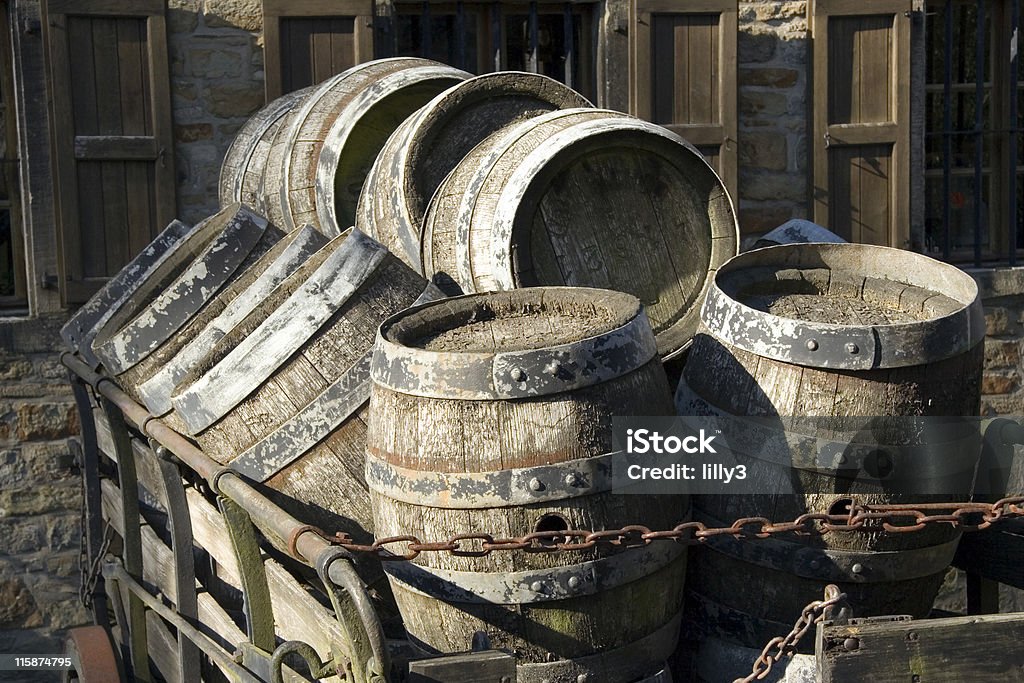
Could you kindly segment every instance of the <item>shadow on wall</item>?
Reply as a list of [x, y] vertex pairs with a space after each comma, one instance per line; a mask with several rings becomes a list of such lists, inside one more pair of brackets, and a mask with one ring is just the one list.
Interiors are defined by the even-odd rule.
[[260, 0], [168, 0], [167, 28], [175, 143], [179, 218], [193, 224], [216, 210], [217, 184], [221, 160], [235, 134], [248, 117], [264, 104], [264, 75], [262, 9]]

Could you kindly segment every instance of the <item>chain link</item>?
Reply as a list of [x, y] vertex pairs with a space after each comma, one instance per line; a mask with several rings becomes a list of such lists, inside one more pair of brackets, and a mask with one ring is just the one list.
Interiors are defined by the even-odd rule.
[[114, 536], [114, 530], [109, 521], [105, 521], [102, 540], [96, 555], [87, 569], [84, 568], [83, 558], [88, 555], [84, 550], [79, 562], [83, 567], [80, 589], [80, 601], [86, 609], [91, 609], [93, 605], [93, 595], [101, 572], [102, 562], [108, 551]]
[[810, 629], [814, 625], [824, 620], [828, 609], [844, 601], [846, 597], [846, 593], [841, 593], [833, 586], [829, 586], [833, 589], [834, 596], [826, 600], [814, 601], [805, 606], [790, 632], [786, 636], [774, 638], [768, 642], [754, 663], [750, 674], [743, 678], [736, 679], [733, 683], [751, 683], [757, 680], [761, 680], [769, 675], [774, 664], [784, 657], [792, 656], [800, 640]]
[[978, 503], [970, 502], [880, 505], [851, 503], [846, 513], [806, 513], [789, 522], [773, 522], [763, 517], [739, 518], [727, 527], [710, 527], [699, 521], [684, 522], [668, 530], [653, 530], [643, 525], [628, 525], [620, 529], [595, 531], [575, 529], [536, 532], [513, 538], [498, 538], [486, 533], [462, 533], [437, 541], [423, 541], [413, 535], [400, 535], [379, 539], [370, 544], [357, 544], [346, 534], [329, 535], [319, 529], [309, 527], [303, 528], [352, 552], [371, 554], [381, 561], [413, 560], [423, 552], [444, 552], [461, 557], [482, 557], [498, 551], [522, 551], [530, 553], [551, 553], [586, 550], [602, 545], [624, 548], [643, 547], [655, 541], [671, 540], [684, 545], [698, 545], [718, 536], [748, 539], [761, 539], [787, 534], [802, 536], [826, 534], [832, 532], [877, 532], [881, 530], [895, 534], [917, 532], [933, 524], [948, 524], [967, 532], [985, 529], [1002, 520], [1024, 517], [1024, 496], [1004, 498], [994, 503]]

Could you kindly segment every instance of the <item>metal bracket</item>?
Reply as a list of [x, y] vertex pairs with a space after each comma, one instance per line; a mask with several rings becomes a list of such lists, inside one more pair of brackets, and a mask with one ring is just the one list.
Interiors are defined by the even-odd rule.
[[261, 555], [253, 523], [248, 513], [239, 505], [229, 498], [218, 495], [218, 506], [224, 517], [239, 571], [243, 595], [243, 608], [246, 618], [247, 633], [250, 643], [267, 652], [273, 651], [276, 644], [273, 610], [263, 559]]
[[[171, 536], [171, 547], [174, 559], [174, 577], [176, 588], [176, 609], [183, 617], [198, 620], [198, 598], [195, 587], [196, 579], [193, 551], [193, 542], [191, 518], [180, 470], [169, 451], [154, 440], [150, 440], [151, 449], [158, 459], [162, 486], [164, 490]], [[178, 638], [178, 657], [182, 681], [201, 680], [200, 649], [187, 638]]]
[[351, 562], [351, 554], [343, 548], [332, 547], [321, 553], [316, 560], [316, 570], [328, 593], [337, 619], [345, 635], [344, 642], [336, 644], [340, 651], [334, 654], [339, 671], [344, 667], [347, 678], [356, 683], [387, 683], [390, 671], [390, 659], [382, 626], [362, 583]]
[[[121, 411], [111, 400], [101, 396], [100, 405], [107, 419], [116, 456], [120, 491], [122, 500], [124, 556], [124, 570], [136, 581], [141, 582], [143, 578], [143, 560], [139, 500], [138, 495], [139, 487], [135, 459], [127, 424]], [[138, 596], [132, 592], [128, 600], [128, 626], [130, 641], [130, 663], [129, 677], [142, 682], [150, 682], [147, 630], [144, 605]]]

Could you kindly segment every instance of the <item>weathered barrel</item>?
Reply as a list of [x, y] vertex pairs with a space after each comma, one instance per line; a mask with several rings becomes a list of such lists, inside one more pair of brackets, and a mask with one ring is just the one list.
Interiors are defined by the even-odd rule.
[[436, 97], [410, 118], [393, 134], [377, 158], [359, 201], [356, 217], [356, 226], [374, 236], [415, 269], [420, 270], [420, 236], [425, 212], [431, 197], [448, 173], [480, 142], [503, 127], [553, 110], [590, 106], [585, 98], [558, 82], [541, 75], [515, 72], [499, 72], [476, 77], [456, 85]]
[[[978, 290], [972, 278], [954, 267], [912, 252], [855, 244], [796, 244], [759, 249], [737, 257], [720, 269], [701, 312], [702, 326], [694, 341], [675, 400], [680, 415], [757, 416], [782, 430], [797, 424], [799, 432], [831, 441], [872, 416], [960, 417], [978, 415], [984, 328]], [[848, 594], [854, 615], [905, 614], [926, 616], [955, 550], [960, 531], [944, 524], [907, 534], [847, 531], [772, 538], [750, 542], [724, 537], [709, 538], [705, 547], [692, 554], [687, 586], [694, 622], [707, 624], [712, 634], [758, 648], [771, 636], [786, 633], [804, 605], [821, 597], [825, 584], [835, 583]], [[921, 502], [922, 496], [885, 483], [912, 463], [877, 457], [884, 449], [862, 453], [851, 448], [825, 460], [776, 459], [771, 452], [752, 454], [762, 495], [695, 496], [695, 517], [715, 527], [743, 517], [764, 517], [777, 522], [790, 521], [805, 513], [846, 514], [852, 500], [865, 504]], [[878, 479], [858, 479], [852, 475], [862, 469]], [[793, 489], [785, 492], [778, 482], [790, 482]], [[927, 475], [914, 468], [910, 480]]]
[[130, 395], [138, 399], [137, 385], [159, 367], [160, 359], [153, 357], [154, 352], [170, 343], [175, 345], [174, 336], [224, 288], [239, 278], [285, 235], [281, 231], [239, 204], [232, 204], [208, 219], [204, 228], [213, 231], [214, 236], [189, 265], [163, 290], [148, 298], [148, 302], [129, 318], [124, 310], [112, 318], [106, 329], [95, 338], [93, 345], [94, 352], [109, 373], [119, 378], [119, 382]]
[[670, 414], [671, 401], [650, 326], [637, 299], [623, 293], [582, 288], [534, 288], [451, 299], [405, 311], [382, 325], [373, 357], [371, 409], [366, 462], [377, 536], [411, 535], [430, 542], [468, 533], [459, 554], [424, 552], [412, 561], [384, 563], [409, 636], [417, 648], [436, 653], [468, 650], [475, 631], [485, 631], [495, 647], [507, 649], [518, 656], [518, 681], [633, 681], [655, 672], [676, 646], [686, 553], [677, 544], [652, 544], [641, 550], [600, 547], [573, 553], [479, 552], [481, 539], [522, 537], [533, 532], [571, 529], [617, 529], [630, 523], [670, 529], [687, 513], [685, 496], [651, 496], [642, 500], [610, 492], [611, 416]]
[[262, 197], [259, 192], [259, 184], [270, 147], [284, 118], [308, 93], [312, 88], [304, 89], [286, 94], [271, 102], [250, 117], [237, 133], [223, 158], [219, 180], [219, 199], [221, 207], [240, 202], [262, 213]]
[[209, 354], [182, 379], [172, 398], [173, 412], [167, 419], [195, 438], [207, 454], [266, 488], [269, 495], [299, 518], [328, 529], [343, 530], [365, 540], [373, 529], [363, 472], [366, 408], [369, 395], [369, 365], [375, 330], [382, 320], [420, 299], [427, 299], [440, 293], [375, 242], [355, 230], [335, 238], [310, 257], [212, 348]]
[[160, 417], [171, 410], [171, 394], [177, 385], [233, 327], [259, 306], [276, 288], [314, 253], [326, 244], [328, 239], [309, 225], [288, 234], [249, 267], [245, 268], [231, 284], [223, 288], [198, 311], [189, 322], [138, 365], [126, 372], [123, 378], [126, 384], [135, 387], [138, 394], [151, 413]]
[[630, 293], [641, 299], [653, 325], [660, 355], [669, 357], [687, 345], [696, 328], [699, 304], [716, 269], [737, 251], [737, 224], [730, 198], [717, 175], [692, 146], [664, 128], [616, 112], [580, 109], [552, 112], [504, 129], [481, 143], [449, 174], [432, 198], [423, 230], [423, 271], [446, 291], [490, 291], [542, 285], [600, 286]]
[[263, 193], [269, 215], [282, 221], [281, 226], [290, 229], [307, 222], [331, 237], [353, 224], [356, 199], [369, 169], [390, 134], [410, 115], [436, 95], [470, 74], [429, 60], [416, 58], [392, 58], [363, 63], [331, 78], [314, 88], [284, 120], [275, 138], [262, 181]]
[[68, 348], [78, 352], [95, 370], [101, 362], [92, 351], [92, 342], [112, 318], [128, 306], [133, 307], [129, 315], [134, 315], [147, 301], [146, 295], [137, 296], [142, 289], [153, 296], [167, 286], [194, 257], [197, 250], [213, 237], [213, 230], [195, 229], [175, 219], [144, 249], [138, 254], [73, 314], [61, 330], [61, 336]]

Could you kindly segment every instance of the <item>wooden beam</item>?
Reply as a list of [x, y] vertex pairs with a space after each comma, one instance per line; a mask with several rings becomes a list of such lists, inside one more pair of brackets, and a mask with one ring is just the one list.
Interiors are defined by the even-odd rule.
[[458, 681], [462, 683], [494, 683], [498, 681], [506, 681], [513, 683], [516, 679], [515, 658], [507, 653], [492, 650], [488, 651], [451, 655], [435, 659], [412, 661], [409, 665], [409, 683], [435, 683], [445, 681]]
[[850, 681], [870, 681], [874, 683], [906, 683], [910, 681], [942, 681], [946, 683], [972, 683], [978, 681], [1024, 681], [1024, 649], [1019, 646], [1024, 640], [1024, 613], [961, 617], [914, 621], [854, 620], [849, 626], [823, 625], [818, 628], [817, 658], [820, 683], [844, 683]]
[[74, 155], [77, 160], [101, 161], [116, 160], [145, 161], [152, 161], [157, 158], [159, 151], [156, 139], [150, 136], [75, 136], [74, 141]]

